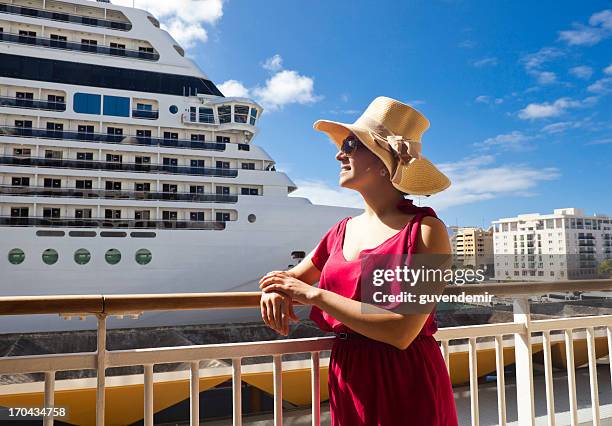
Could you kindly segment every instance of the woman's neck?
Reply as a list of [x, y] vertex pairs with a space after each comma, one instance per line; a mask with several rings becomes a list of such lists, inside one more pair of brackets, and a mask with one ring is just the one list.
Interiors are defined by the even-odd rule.
[[396, 214], [398, 210], [397, 207], [398, 203], [405, 199], [404, 198], [403, 194], [393, 188], [393, 190], [382, 190], [365, 192], [361, 194], [364, 199], [365, 205], [365, 215], [371, 218], [376, 217], [382, 219], [390, 214]]

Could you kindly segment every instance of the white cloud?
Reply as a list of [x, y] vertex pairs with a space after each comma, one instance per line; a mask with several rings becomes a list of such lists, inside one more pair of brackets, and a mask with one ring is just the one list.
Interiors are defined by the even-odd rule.
[[523, 63], [526, 70], [530, 71], [539, 69], [542, 65], [555, 59], [566, 55], [559, 49], [551, 47], [544, 47], [537, 52], [525, 55], [521, 58], [521, 62]]
[[537, 77], [538, 83], [543, 84], [551, 84], [555, 82], [556, 82], [556, 74], [552, 72], [546, 71], [536, 73]]
[[570, 108], [578, 107], [582, 105], [581, 101], [576, 101], [569, 98], [561, 98], [551, 103], [546, 102], [542, 103], [532, 103], [528, 105], [518, 113], [519, 118], [532, 120], [544, 118], [555, 117], [560, 115]]
[[480, 95], [475, 98], [475, 102], [480, 103], [489, 104], [493, 103], [495, 104], [499, 104], [503, 103], [503, 99], [501, 98], [493, 98], [489, 96], [485, 95]]
[[316, 102], [322, 98], [314, 94], [314, 82], [313, 78], [299, 74], [296, 70], [282, 70], [268, 79], [263, 87], [256, 87], [251, 91], [259, 103], [269, 110], [277, 110], [286, 105], [295, 103], [300, 104], [307, 104]]
[[532, 149], [532, 147], [526, 143], [535, 137], [526, 135], [519, 131], [514, 131], [504, 134], [500, 134], [494, 137], [488, 138], [481, 142], [473, 144], [474, 146], [485, 149], [494, 148], [500, 148], [504, 150], [521, 151]]
[[281, 70], [282, 68], [282, 58], [279, 54], [275, 54], [275, 55], [267, 59], [262, 66], [265, 69], [272, 72], [276, 72]]
[[608, 9], [594, 14], [589, 19], [588, 25], [577, 23], [573, 24], [574, 29], [562, 31], [559, 32], [559, 40], [565, 41], [569, 45], [582, 45], [591, 46], [596, 44], [612, 35], [612, 10]]
[[427, 199], [427, 204], [438, 210], [443, 210], [453, 206], [506, 197], [521, 197], [533, 195], [533, 190], [542, 182], [557, 179], [560, 175], [557, 168], [533, 168], [523, 164], [516, 164], [494, 165], [495, 158], [490, 155], [478, 156], [480, 157], [465, 158], [453, 163], [447, 163], [439, 164], [439, 168], [448, 176], [452, 183], [448, 189]]
[[[134, 0], [135, 7], [149, 11], [153, 15], [160, 21], [161, 27], [170, 33], [177, 41], [180, 45], [186, 49], [192, 47], [198, 42], [206, 42], [208, 35], [204, 25], [213, 25], [223, 16], [223, 0], [217, 0]], [[114, 4], [131, 7], [132, 5], [132, 0], [113, 0]]]
[[473, 61], [472, 65], [478, 68], [484, 67], [487, 66], [495, 66], [499, 63], [496, 57], [486, 57], [479, 60]]
[[362, 197], [355, 191], [339, 187], [338, 185], [331, 185], [325, 182], [317, 180], [296, 180], [297, 190], [291, 193], [290, 196], [305, 197], [315, 204], [359, 208], [364, 208]]
[[581, 79], [587, 80], [591, 77], [593, 73], [593, 69], [591, 67], [587, 66], [577, 66], [570, 69], [569, 72], [574, 76]]
[[610, 65], [609, 65], [604, 69], [604, 73], [608, 75], [612, 75], [612, 64]]
[[236, 80], [228, 80], [219, 85], [218, 86], [219, 90], [227, 97], [243, 97], [247, 98], [251, 96], [250, 95], [249, 90], [240, 82]]
[[405, 103], [412, 106], [422, 105], [427, 103], [426, 102], [425, 100], [417, 99], [413, 99], [415, 100], [410, 100]]
[[471, 40], [467, 39], [469, 40], [465, 40], [459, 43], [459, 47], [469, 49], [476, 47], [477, 43], [475, 41]]
[[588, 86], [587, 90], [591, 92], [599, 94], [603, 94], [612, 93], [612, 77], [605, 77], [596, 81], [592, 84]]

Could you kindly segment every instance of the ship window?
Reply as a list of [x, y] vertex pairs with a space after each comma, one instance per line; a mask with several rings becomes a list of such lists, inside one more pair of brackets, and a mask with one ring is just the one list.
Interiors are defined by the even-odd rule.
[[255, 168], [255, 163], [254, 163], [248, 162], [250, 163], [242, 163], [242, 169], [250, 170], [254, 170]]
[[185, 55], [184, 48], [183, 50], [180, 46], [176, 45], [173, 45], [174, 49], [179, 53], [179, 55], [183, 56]]
[[57, 251], [53, 249], [47, 249], [43, 251], [42, 255], [42, 259], [44, 263], [48, 265], [52, 265], [56, 263], [59, 257]]
[[190, 193], [194, 194], [197, 193], [202, 194], [206, 191], [204, 191], [204, 186], [195, 185], [191, 185], [190, 188]]
[[24, 251], [18, 248], [14, 248], [9, 251], [8, 255], [8, 259], [11, 264], [16, 265], [23, 263], [25, 259], [25, 255]]
[[75, 218], [80, 219], [88, 219], [92, 218], [92, 209], [75, 209]]
[[84, 237], [89, 238], [97, 236], [95, 231], [70, 231], [69, 234], [70, 237]]
[[133, 238], [154, 238], [156, 237], [156, 233], [154, 232], [131, 232], [130, 235]]
[[191, 141], [194, 141], [205, 142], [205, 135], [201, 134], [191, 134]]
[[44, 187], [50, 188], [48, 187], [56, 188], [60, 188], [61, 186], [61, 179], [58, 179], [44, 178], [43, 183]]
[[49, 94], [47, 98], [48, 102], [50, 103], [59, 104], [57, 103], [61, 104], [65, 103], [65, 98], [64, 96], [56, 95]]
[[127, 233], [125, 232], [109, 231], [103, 231], [99, 233], [101, 234], [99, 235], [102, 237], [123, 238], [127, 236]]
[[205, 216], [204, 212], [190, 212], [190, 220], [193, 221], [203, 221], [205, 220]]
[[162, 211], [162, 219], [165, 220], [177, 220], [178, 214], [178, 212], [174, 211]]
[[12, 186], [29, 186], [29, 177], [12, 177]]
[[218, 108], [219, 122], [220, 124], [227, 123], [231, 122], [231, 106], [219, 106]]
[[43, 218], [60, 218], [60, 208], [44, 208], [43, 211]]
[[142, 248], [136, 251], [135, 255], [135, 259], [137, 263], [141, 265], [145, 265], [151, 262], [152, 258], [152, 253], [147, 249]]
[[216, 221], [223, 222], [230, 221], [230, 213], [224, 212], [217, 212], [216, 215]]
[[108, 219], [120, 219], [121, 217], [121, 210], [117, 209], [105, 209], [105, 218]]
[[169, 108], [170, 113], [175, 114], [178, 112], [178, 107], [175, 105], [171, 105]]
[[92, 161], [93, 159], [93, 153], [89, 152], [77, 152], [77, 160], [81, 160]]
[[230, 137], [224, 136], [216, 136], [216, 142], [221, 143], [230, 143]]
[[74, 254], [74, 260], [77, 264], [82, 265], [86, 264], [90, 261], [91, 257], [91, 256], [90, 252], [86, 249], [83, 248], [76, 250]]
[[256, 220], [256, 215], [254, 214], [249, 214], [247, 219], [250, 223], [254, 223]]
[[105, 254], [105, 258], [108, 264], [114, 265], [120, 262], [121, 258], [121, 254], [119, 250], [112, 248], [114, 249], [109, 249]]
[[90, 114], [94, 114], [99, 115], [101, 112], [101, 95], [90, 94], [84, 93], [74, 93], [74, 111], [78, 113]]
[[28, 217], [29, 215], [29, 208], [27, 207], [13, 207], [10, 212], [10, 216], [13, 217]]
[[76, 180], [75, 185], [76, 188], [79, 189], [92, 189], [92, 180]]
[[237, 105], [234, 108], [234, 121], [237, 123], [246, 123], [247, 121], [247, 116], [249, 112], [249, 106]]
[[130, 99], [126, 97], [110, 96], [104, 95], [104, 114], [107, 115], [125, 117], [129, 117], [129, 113]]
[[36, 236], [43, 237], [61, 237], [65, 236], [65, 232], [63, 231], [43, 230], [39, 230], [37, 231], [36, 232]]
[[206, 123], [210, 123], [214, 124], [214, 113], [212, 108], [199, 107], [199, 122]]

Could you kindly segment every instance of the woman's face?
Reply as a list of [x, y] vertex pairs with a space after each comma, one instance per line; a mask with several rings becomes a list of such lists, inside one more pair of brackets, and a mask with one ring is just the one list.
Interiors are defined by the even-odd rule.
[[363, 144], [359, 140], [355, 135], [351, 134], [344, 141], [341, 150], [337, 153], [336, 158], [340, 163], [339, 186], [352, 189], [359, 191], [377, 187], [382, 183], [388, 183], [385, 164]]

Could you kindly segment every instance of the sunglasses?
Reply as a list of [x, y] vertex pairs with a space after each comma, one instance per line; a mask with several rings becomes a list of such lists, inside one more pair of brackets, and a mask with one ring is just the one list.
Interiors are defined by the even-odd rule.
[[361, 143], [361, 142], [356, 136], [352, 135], [351, 135], [344, 139], [340, 148], [340, 150], [344, 155], [348, 157], [352, 156], [357, 148]]

